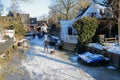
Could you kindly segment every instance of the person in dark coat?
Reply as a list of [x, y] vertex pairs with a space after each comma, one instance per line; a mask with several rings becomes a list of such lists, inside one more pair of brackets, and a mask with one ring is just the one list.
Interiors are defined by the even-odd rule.
[[47, 49], [48, 52], [48, 41], [46, 39], [44, 42], [44, 51]]

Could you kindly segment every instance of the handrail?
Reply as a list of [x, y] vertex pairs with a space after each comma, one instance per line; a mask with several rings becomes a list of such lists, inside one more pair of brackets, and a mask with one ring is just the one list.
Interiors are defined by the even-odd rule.
[[78, 36], [76, 35], [61, 35], [61, 40], [62, 38], [63, 42], [73, 43], [77, 43], [78, 39]]
[[116, 38], [114, 37], [110, 37], [112, 38], [105, 38], [105, 42], [107, 43], [108, 42], [116, 42]]

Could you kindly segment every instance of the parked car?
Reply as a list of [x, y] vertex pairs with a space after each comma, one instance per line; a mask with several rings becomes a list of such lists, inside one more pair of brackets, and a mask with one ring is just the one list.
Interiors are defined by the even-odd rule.
[[95, 54], [88, 52], [84, 52], [86, 53], [78, 54], [78, 59], [79, 61], [89, 65], [96, 66], [107, 65], [109, 63], [110, 59], [106, 57], [102, 56], [104, 55], [99, 54]]
[[54, 45], [55, 45], [55, 44], [60, 42], [60, 39], [58, 37], [54, 36], [49, 36], [49, 44]]

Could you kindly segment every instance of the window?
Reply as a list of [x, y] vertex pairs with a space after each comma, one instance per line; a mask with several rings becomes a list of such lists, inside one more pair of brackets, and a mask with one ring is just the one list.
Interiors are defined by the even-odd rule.
[[96, 17], [96, 12], [89, 12], [91, 13], [87, 13], [88, 17]]
[[68, 35], [72, 35], [72, 27], [68, 27]]

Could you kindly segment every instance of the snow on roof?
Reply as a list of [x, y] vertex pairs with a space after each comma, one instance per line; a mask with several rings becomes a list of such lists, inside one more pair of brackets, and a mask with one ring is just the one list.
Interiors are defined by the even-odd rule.
[[[100, 9], [103, 9], [104, 10], [107, 7], [103, 5], [100, 5], [104, 3], [100, 3], [103, 2], [103, 0], [95, 0], [95, 1], [91, 0], [91, 4], [85, 9], [84, 10], [79, 12], [78, 15], [76, 16], [76, 19], [84, 17], [86, 13], [90, 11], [91, 12], [91, 11], [95, 11], [95, 8], [98, 13], [101, 13], [99, 12]], [[95, 2], [95, 1], [97, 1]], [[94, 9], [93, 9], [94, 8]]]
[[98, 43], [90, 43], [89, 46], [92, 47], [102, 50], [105, 49], [107, 49], [108, 52], [112, 52], [118, 54], [120, 54], [120, 45], [119, 45], [115, 43], [106, 43], [110, 45], [109, 46], [105, 46]]
[[95, 3], [105, 6], [107, 6], [107, 2], [109, 1], [105, 0], [94, 0], [95, 2]]

